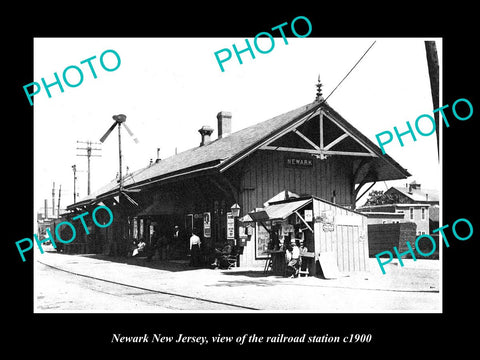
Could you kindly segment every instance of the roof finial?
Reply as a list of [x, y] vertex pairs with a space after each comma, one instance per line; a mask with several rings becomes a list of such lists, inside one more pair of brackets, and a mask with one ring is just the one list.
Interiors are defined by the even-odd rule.
[[323, 85], [322, 84], [320, 78], [320, 73], [318, 76], [318, 82], [316, 86], [317, 87], [317, 91], [315, 100], [318, 101], [324, 100], [322, 95], [322, 91], [321, 89]]

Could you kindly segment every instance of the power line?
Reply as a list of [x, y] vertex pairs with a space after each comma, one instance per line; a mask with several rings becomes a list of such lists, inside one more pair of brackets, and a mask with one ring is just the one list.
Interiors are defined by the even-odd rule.
[[[92, 150], [101, 150], [101, 148], [96, 148], [92, 147], [92, 144], [97, 145], [101, 145], [101, 143], [89, 141], [77, 141], [77, 143], [81, 143], [86, 144], [86, 148], [80, 148], [78, 147], [75, 149], [80, 150], [87, 150], [87, 154], [86, 155], [80, 154], [75, 155], [78, 156], [87, 156], [88, 162], [88, 171], [87, 169], [88, 175], [87, 195], [90, 195], [90, 157], [101, 157], [101, 155], [96, 155], [92, 154]], [[74, 169], [74, 184], [76, 179], [75, 175], [76, 169]]]
[[324, 100], [325, 102], [333, 93], [340, 85], [349, 75], [360, 62], [365, 56], [373, 46], [376, 42], [375, 40], [370, 46], [359, 59], [350, 70], [344, 77], [330, 93]]
[[[333, 93], [340, 85], [349, 75], [365, 56], [373, 46], [376, 42], [375, 40], [359, 59], [350, 70], [344, 77], [330, 93], [326, 98], [321, 97], [321, 84], [318, 85], [317, 98], [321, 100], [318, 104], [310, 109], [311, 113], [306, 120], [306, 121], [310, 120], [314, 115], [315, 117], [316, 112], [320, 107]], [[319, 80], [320, 82], [320, 78], [319, 76]]]

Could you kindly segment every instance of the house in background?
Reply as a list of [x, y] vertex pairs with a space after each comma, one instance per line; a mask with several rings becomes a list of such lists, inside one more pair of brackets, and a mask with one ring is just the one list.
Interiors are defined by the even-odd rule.
[[367, 217], [368, 224], [391, 223], [400, 222], [398, 223], [412, 222], [416, 224], [416, 235], [426, 234], [430, 233], [429, 210], [430, 204], [423, 203], [413, 204], [406, 204], [396, 203], [394, 204], [374, 205], [366, 206], [356, 209], [360, 212], [364, 213]]
[[378, 205], [365, 205], [357, 210], [367, 215], [368, 220], [368, 224], [373, 224], [403, 222], [412, 222], [416, 224], [416, 235], [429, 234], [432, 229], [438, 228], [439, 218], [439, 194], [438, 190], [430, 189], [421, 189], [421, 185], [414, 181], [409, 184], [407, 183], [405, 187], [391, 187], [383, 194], [393, 199], [393, 203]]
[[429, 220], [429, 230], [435, 229], [439, 227], [439, 191], [435, 189], [422, 189], [420, 184], [419, 184], [414, 181], [409, 184], [407, 182], [404, 187], [392, 187], [385, 192], [385, 194], [398, 196], [400, 203], [417, 204], [429, 204], [430, 206], [428, 210], [429, 214], [428, 218]]
[[422, 189], [420, 184], [418, 184], [414, 181], [409, 184], [408, 183], [403, 187], [390, 187], [385, 193], [385, 195], [398, 195], [399, 203], [424, 204], [429, 204], [433, 207], [439, 205], [439, 191], [434, 189]]

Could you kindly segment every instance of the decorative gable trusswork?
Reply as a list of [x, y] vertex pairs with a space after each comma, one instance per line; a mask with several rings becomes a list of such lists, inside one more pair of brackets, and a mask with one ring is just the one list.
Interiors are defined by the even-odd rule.
[[319, 108], [315, 113], [310, 116], [303, 122], [287, 132], [283, 135], [278, 136], [261, 147], [262, 150], [291, 151], [311, 154], [322, 160], [331, 155], [348, 156], [355, 156], [378, 157], [374, 152], [367, 147], [346, 129], [340, 125], [328, 115]]

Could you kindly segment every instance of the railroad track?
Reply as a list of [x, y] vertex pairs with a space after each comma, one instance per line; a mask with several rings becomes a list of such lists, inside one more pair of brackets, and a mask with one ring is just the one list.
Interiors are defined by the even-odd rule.
[[[251, 310], [261, 310], [256, 308], [220, 301], [205, 298], [166, 291], [157, 290], [123, 283], [116, 281], [100, 278], [93, 276], [75, 272], [57, 267], [37, 260], [38, 263], [50, 268], [69, 274], [93, 280], [95, 281], [107, 283], [119, 286], [143, 291], [145, 295], [147, 293], [164, 295], [174, 297], [206, 303], [219, 305], [229, 307], [234, 309]], [[101, 290], [100, 292], [118, 296], [118, 294], [112, 293], [107, 291]], [[125, 294], [123, 296], [133, 295], [131, 294]]]

